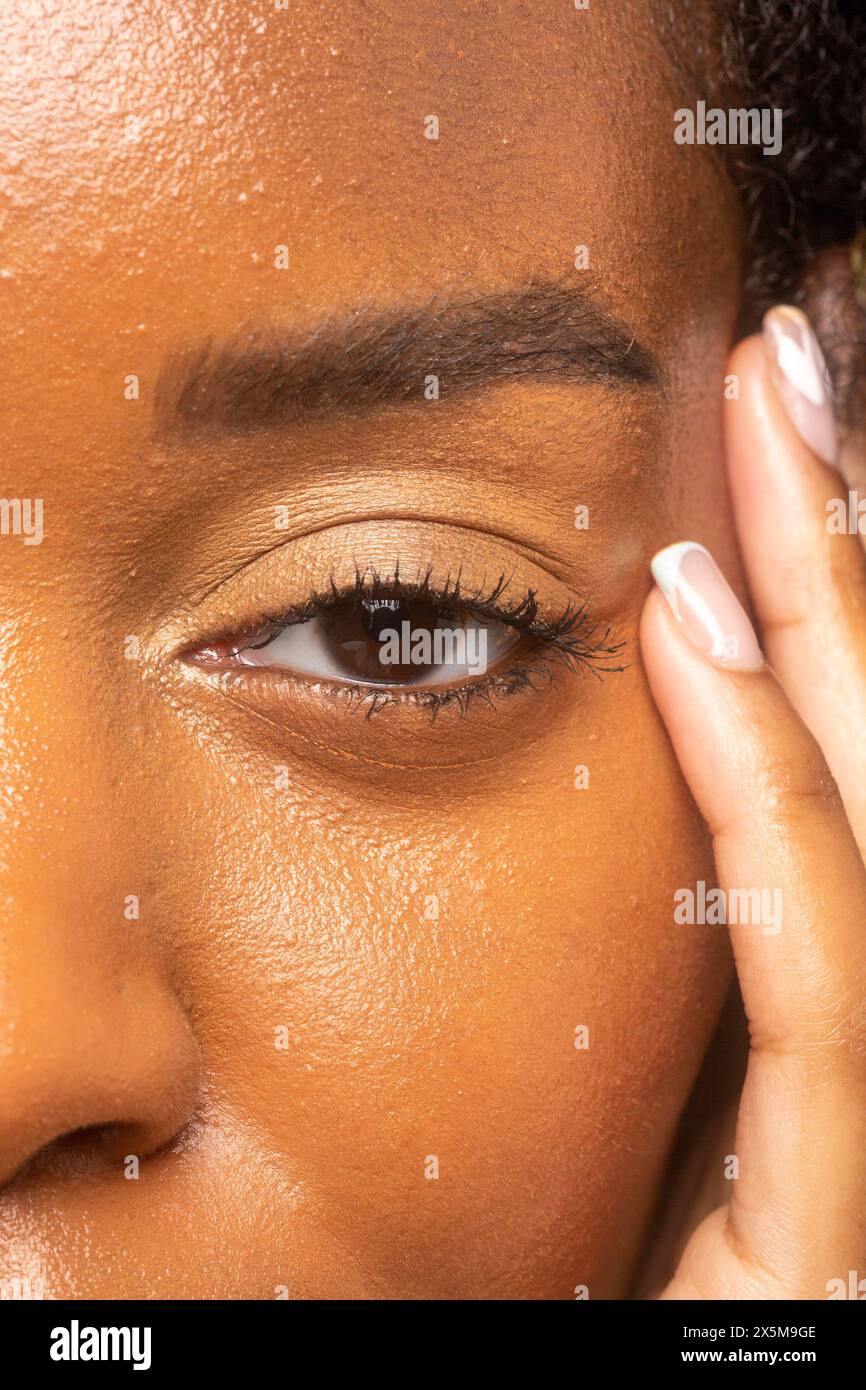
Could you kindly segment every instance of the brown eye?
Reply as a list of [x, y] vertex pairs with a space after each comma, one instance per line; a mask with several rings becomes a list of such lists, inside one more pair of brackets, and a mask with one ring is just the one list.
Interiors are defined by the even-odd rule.
[[335, 602], [310, 619], [285, 626], [264, 641], [234, 649], [238, 664], [290, 671], [337, 682], [380, 686], [429, 687], [483, 676], [491, 665], [520, 641], [520, 634], [507, 624], [474, 615], [470, 610], [453, 608], [425, 597], [417, 599], [382, 595]]

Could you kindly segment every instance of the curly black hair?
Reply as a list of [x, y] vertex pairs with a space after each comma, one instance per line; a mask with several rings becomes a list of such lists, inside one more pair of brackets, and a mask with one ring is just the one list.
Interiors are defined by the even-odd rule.
[[831, 248], [845, 248], [833, 261], [832, 275], [841, 305], [832, 312], [819, 305], [820, 331], [842, 410], [851, 410], [855, 394], [866, 396], [866, 0], [654, 0], [656, 22], [678, 70], [711, 105], [782, 110], [783, 138], [779, 154], [765, 158], [759, 147], [730, 147], [724, 150], [729, 172], [743, 198], [747, 249], [741, 332], [754, 331], [765, 309], [778, 302], [808, 303], [810, 267]]
[[733, 0], [719, 9], [724, 75], [749, 107], [782, 109], [785, 134], [778, 157], [739, 160], [733, 171], [741, 185], [747, 209], [749, 239], [752, 252], [750, 275], [755, 294], [775, 303], [791, 295], [813, 257], [826, 246], [850, 244], [866, 225], [866, 3], [862, 0]]

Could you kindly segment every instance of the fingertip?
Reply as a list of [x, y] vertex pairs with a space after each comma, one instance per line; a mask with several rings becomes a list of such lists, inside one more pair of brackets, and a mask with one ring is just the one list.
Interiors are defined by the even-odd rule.
[[714, 666], [729, 670], [756, 671], [763, 667], [764, 659], [750, 618], [711, 553], [700, 542], [681, 541], [664, 548], [653, 557], [651, 568], [660, 595], [671, 616], [678, 631], [700, 655]]
[[838, 467], [839, 452], [833, 387], [829, 371], [816, 334], [808, 318], [802, 310], [790, 305], [776, 305], [765, 314], [762, 326], [762, 339], [768, 362], [768, 375], [789, 422], [800, 439], [817, 458], [831, 467]]
[[727, 361], [724, 387], [726, 436], [729, 447], [729, 465], [743, 458], [757, 464], [753, 449], [771, 447], [775, 455], [783, 458], [789, 473], [797, 469], [801, 478], [807, 476], [817, 462], [838, 470], [839, 450], [833, 387], [819, 343], [806, 315], [792, 305], [776, 305], [765, 313], [761, 331], [744, 339], [733, 348]]

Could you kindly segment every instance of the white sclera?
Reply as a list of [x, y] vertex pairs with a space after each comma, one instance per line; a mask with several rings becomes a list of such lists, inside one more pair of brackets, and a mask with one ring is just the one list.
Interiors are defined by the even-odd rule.
[[[346, 684], [361, 684], [394, 688], [417, 686], [428, 688], [445, 685], [468, 679], [478, 679], [519, 640], [520, 634], [505, 624], [473, 617], [468, 613], [452, 631], [462, 631], [466, 638], [465, 655], [475, 660], [453, 661], [436, 666], [419, 666], [417, 678], [410, 681], [371, 681], [354, 676], [343, 669], [320, 620], [316, 618], [287, 626], [262, 647], [237, 652], [237, 659], [242, 665], [281, 670]], [[339, 644], [344, 650], [363, 649], [369, 644], [362, 642]]]

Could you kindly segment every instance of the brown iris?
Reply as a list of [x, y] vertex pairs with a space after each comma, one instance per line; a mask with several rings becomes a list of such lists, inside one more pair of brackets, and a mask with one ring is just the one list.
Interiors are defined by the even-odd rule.
[[413, 650], [417, 653], [424, 643], [424, 633], [429, 636], [431, 648], [435, 649], [434, 637], [437, 630], [444, 634], [465, 627], [467, 616], [423, 600], [373, 597], [332, 605], [320, 617], [322, 640], [329, 645], [334, 664], [342, 668], [346, 679], [380, 683], [407, 685], [423, 679], [435, 665], [435, 660], [426, 665], [411, 657]]

